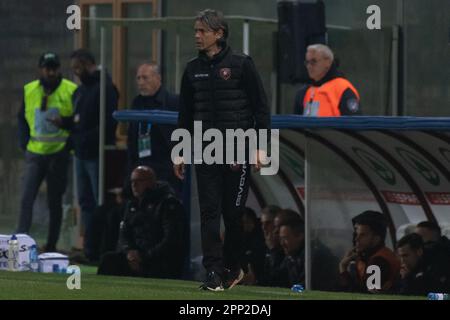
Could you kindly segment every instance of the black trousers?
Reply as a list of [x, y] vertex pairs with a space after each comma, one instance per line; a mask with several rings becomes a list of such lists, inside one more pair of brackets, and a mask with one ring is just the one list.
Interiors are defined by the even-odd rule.
[[125, 253], [121, 252], [108, 252], [101, 257], [100, 263], [98, 268], [97, 273], [101, 275], [127, 276], [133, 276], [142, 277], [144, 276], [143, 272], [142, 274], [133, 272], [129, 266], [127, 258]]
[[21, 197], [20, 210], [18, 225], [16, 232], [28, 234], [32, 223], [33, 205], [42, 182], [46, 178], [47, 188], [47, 200], [49, 211], [49, 225], [47, 241], [47, 250], [56, 250], [56, 246], [60, 233], [62, 218], [62, 198], [66, 188], [67, 183], [68, 165], [70, 160], [68, 152], [64, 150], [55, 154], [45, 155], [35, 154], [27, 151], [25, 157], [26, 163], [23, 184], [23, 192]]
[[174, 274], [173, 267], [163, 260], [156, 261], [150, 264], [143, 261], [141, 267], [142, 267], [141, 272], [133, 272], [129, 266], [125, 252], [107, 252], [101, 257], [99, 266], [97, 272], [99, 274], [105, 275], [126, 276], [142, 277], [161, 278], [179, 278], [182, 275]]
[[[225, 164], [211, 164], [213, 165], [200, 164], [195, 166], [197, 179], [201, 219], [201, 239], [203, 254], [203, 264], [208, 273], [213, 271], [222, 276], [224, 267], [236, 271], [240, 266], [239, 262], [242, 254], [242, 239], [243, 239], [240, 208], [245, 206], [248, 192], [250, 173], [250, 165], [247, 163], [240, 165], [232, 166]], [[222, 244], [220, 233], [221, 213], [223, 217], [225, 228], [225, 234], [224, 241]]]

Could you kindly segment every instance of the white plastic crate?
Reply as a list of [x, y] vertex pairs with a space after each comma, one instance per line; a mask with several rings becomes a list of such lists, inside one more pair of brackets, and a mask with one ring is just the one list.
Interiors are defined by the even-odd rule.
[[[69, 260], [67, 255], [64, 255], [60, 253], [52, 252], [48, 252], [39, 255], [39, 271], [42, 272], [46, 273], [57, 272], [63, 272], [65, 273], [69, 264]], [[55, 265], [58, 270], [59, 271], [54, 271]]]

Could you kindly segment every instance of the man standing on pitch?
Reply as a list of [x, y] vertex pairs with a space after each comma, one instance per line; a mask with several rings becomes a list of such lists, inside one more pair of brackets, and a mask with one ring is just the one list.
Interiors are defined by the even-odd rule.
[[[195, 121], [202, 121], [203, 131], [213, 128], [218, 130], [225, 136], [225, 129], [270, 129], [270, 113], [262, 83], [254, 64], [250, 56], [235, 54], [227, 44], [228, 26], [221, 12], [208, 9], [199, 13], [195, 20], [194, 30], [196, 47], [199, 51], [198, 56], [187, 64], [182, 80], [180, 96], [180, 110], [178, 122], [180, 128], [186, 129], [192, 134]], [[250, 167], [247, 148], [246, 162], [230, 164], [196, 164], [196, 169], [201, 216], [201, 238], [203, 254], [203, 264], [207, 272], [206, 281], [199, 287], [203, 290], [221, 291], [225, 288], [231, 288], [242, 279], [243, 273], [240, 264], [242, 237], [240, 207], [245, 206], [248, 191]], [[179, 179], [184, 179], [184, 160], [180, 159], [174, 166], [175, 174]], [[220, 237], [220, 219], [222, 212], [225, 226], [225, 235], [223, 244]], [[264, 152], [256, 150], [257, 159], [255, 169], [259, 170]]]

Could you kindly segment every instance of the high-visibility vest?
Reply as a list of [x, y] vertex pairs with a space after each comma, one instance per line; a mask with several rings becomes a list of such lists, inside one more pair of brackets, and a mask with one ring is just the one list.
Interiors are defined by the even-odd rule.
[[[312, 86], [308, 88], [304, 97], [303, 104], [304, 115], [308, 116], [327, 117], [340, 116], [341, 114], [339, 107], [340, 102], [343, 94], [347, 89], [351, 89], [360, 100], [359, 93], [349, 81], [343, 78], [338, 77], [325, 83], [321, 87]], [[313, 106], [315, 107], [308, 107], [308, 105]]]
[[72, 95], [77, 88], [76, 84], [66, 79], [62, 79], [60, 84], [56, 90], [51, 94], [47, 98], [46, 106], [45, 110], [40, 110], [45, 96], [44, 90], [39, 80], [32, 81], [24, 86], [25, 118], [28, 124], [30, 131], [30, 138], [27, 146], [27, 150], [33, 153], [46, 155], [55, 153], [61, 151], [65, 145], [70, 132], [56, 127], [47, 120], [56, 115], [63, 117], [72, 116], [73, 112]]

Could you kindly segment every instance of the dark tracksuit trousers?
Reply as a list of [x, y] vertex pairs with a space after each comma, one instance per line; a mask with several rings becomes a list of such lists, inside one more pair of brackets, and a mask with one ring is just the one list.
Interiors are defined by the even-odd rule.
[[[243, 238], [241, 222], [241, 215], [240, 208], [245, 206], [248, 193], [250, 172], [250, 165], [247, 163], [233, 167], [228, 164], [211, 164], [213, 165], [201, 164], [195, 165], [197, 179], [201, 218], [201, 238], [203, 253], [203, 264], [208, 273], [213, 271], [223, 276], [223, 269], [227, 268], [234, 271], [240, 268], [239, 262], [242, 254], [242, 242]], [[222, 244], [220, 234], [221, 214], [223, 214], [225, 229], [224, 243]]]
[[103, 275], [126, 276], [146, 277], [144, 273], [137, 273], [131, 270], [129, 266], [126, 254], [122, 252], [109, 252], [102, 256], [100, 264], [97, 273]]
[[23, 191], [21, 199], [19, 220], [16, 233], [29, 233], [32, 222], [33, 205], [41, 184], [45, 177], [47, 185], [47, 198], [50, 217], [49, 218], [49, 225], [47, 241], [47, 250], [56, 250], [56, 245], [59, 237], [62, 219], [62, 198], [66, 188], [67, 182], [68, 166], [70, 158], [66, 150], [50, 155], [41, 155], [32, 153], [27, 151], [25, 156], [26, 162], [23, 184]]

